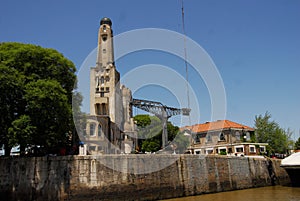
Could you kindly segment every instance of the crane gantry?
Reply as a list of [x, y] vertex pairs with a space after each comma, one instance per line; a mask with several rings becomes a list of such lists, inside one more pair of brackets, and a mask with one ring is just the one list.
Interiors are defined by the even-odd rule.
[[182, 109], [167, 106], [162, 104], [162, 103], [155, 101], [146, 100], [138, 99], [133, 99], [131, 103], [131, 105], [138, 108], [153, 114], [159, 118], [162, 122], [162, 148], [165, 148], [167, 144], [168, 140], [167, 122], [170, 117], [181, 114], [187, 116], [190, 114], [191, 109], [187, 108], [180, 108]]

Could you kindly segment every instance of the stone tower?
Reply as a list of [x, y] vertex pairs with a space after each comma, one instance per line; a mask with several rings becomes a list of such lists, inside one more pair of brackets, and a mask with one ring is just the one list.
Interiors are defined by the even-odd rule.
[[[120, 75], [115, 66], [114, 57], [113, 40], [112, 21], [108, 18], [103, 18], [100, 22], [100, 26], [98, 34], [98, 48], [96, 66], [91, 68], [90, 73], [90, 115], [87, 121], [87, 129], [86, 127], [87, 134], [85, 139], [88, 144], [90, 152], [95, 154], [102, 153], [122, 152], [129, 153], [134, 150], [135, 144], [132, 136], [135, 136], [134, 125], [132, 115], [132, 107], [130, 103], [132, 99], [131, 91], [123, 85], [120, 85]], [[113, 150], [111, 147], [113, 145]]]
[[115, 123], [120, 127], [121, 125], [121, 118], [123, 111], [121, 99], [120, 83], [120, 75], [116, 68], [114, 64], [113, 37], [113, 32], [111, 28], [112, 24], [111, 20], [108, 18], [103, 18], [100, 22], [100, 26], [98, 36], [98, 51], [96, 64], [96, 68], [91, 68], [90, 75], [90, 115], [108, 115], [111, 121]]

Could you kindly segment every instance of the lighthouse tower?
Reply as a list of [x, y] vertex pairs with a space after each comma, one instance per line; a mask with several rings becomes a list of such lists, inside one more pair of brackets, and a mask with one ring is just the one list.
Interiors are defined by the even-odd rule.
[[[131, 91], [123, 85], [120, 85], [120, 75], [115, 66], [114, 58], [113, 39], [112, 23], [110, 19], [105, 17], [100, 22], [100, 26], [98, 34], [98, 48], [96, 66], [90, 69], [90, 115], [87, 121], [86, 136], [86, 140], [90, 145], [90, 152], [97, 153], [125, 152], [126, 153], [131, 152], [134, 148], [134, 142], [130, 140], [134, 133], [134, 125], [132, 115], [132, 108], [130, 103], [132, 99]], [[110, 145], [115, 147], [112, 149]]]
[[113, 32], [111, 28], [112, 24], [111, 20], [108, 18], [103, 18], [100, 22], [100, 26], [98, 36], [98, 52], [97, 56], [96, 67], [91, 68], [90, 75], [90, 115], [105, 115], [109, 116], [111, 121], [115, 123], [121, 128], [122, 116], [123, 112], [122, 101], [120, 86], [120, 75], [115, 66], [114, 62], [113, 39]]

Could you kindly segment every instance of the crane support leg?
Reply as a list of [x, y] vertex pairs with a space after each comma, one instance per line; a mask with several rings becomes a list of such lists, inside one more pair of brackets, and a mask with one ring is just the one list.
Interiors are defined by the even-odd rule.
[[146, 100], [137, 99], [133, 99], [131, 103], [131, 105], [143, 110], [151, 113], [154, 114], [161, 120], [163, 129], [162, 130], [162, 149], [164, 149], [168, 144], [168, 135], [167, 126], [168, 118], [172, 117], [173, 116], [183, 114], [181, 115], [186, 115], [188, 116], [191, 110], [192, 109], [186, 108], [182, 108], [182, 109], [170, 107], [166, 106], [159, 102]]
[[165, 148], [167, 145], [168, 141], [168, 137], [167, 124], [167, 118], [162, 118], [162, 125], [163, 123], [162, 127], [163, 125], [162, 136], [162, 148]]

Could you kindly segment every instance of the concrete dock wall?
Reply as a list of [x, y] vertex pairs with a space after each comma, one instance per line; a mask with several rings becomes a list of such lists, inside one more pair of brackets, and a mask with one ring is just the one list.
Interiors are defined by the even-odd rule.
[[1, 200], [34, 200], [101, 200], [154, 200], [216, 192], [272, 185], [273, 184], [288, 184], [290, 181], [288, 176], [284, 169], [280, 167], [280, 160], [271, 160], [254, 158], [238, 157], [191, 155], [103, 155], [101, 156], [75, 156], [53, 157], [21, 158], [0, 158], [0, 192]]

